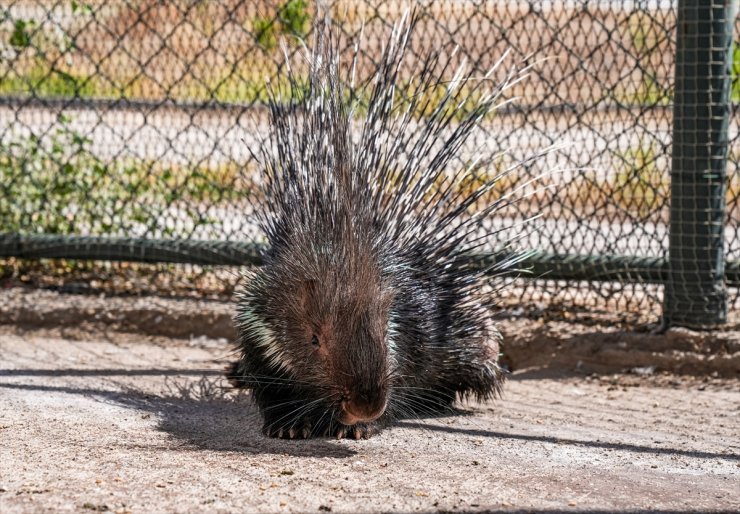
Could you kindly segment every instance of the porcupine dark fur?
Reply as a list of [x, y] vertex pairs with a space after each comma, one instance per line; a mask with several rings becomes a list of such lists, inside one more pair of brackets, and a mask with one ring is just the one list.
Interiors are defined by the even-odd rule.
[[[355, 88], [342, 79], [336, 41], [327, 28], [319, 28], [314, 49], [307, 52], [310, 71], [307, 85], [290, 72], [291, 91], [286, 97], [273, 89], [270, 104], [271, 137], [258, 153], [264, 177], [259, 223], [269, 242], [262, 267], [250, 273], [237, 301], [240, 359], [226, 372], [233, 384], [250, 388], [264, 419], [263, 433], [273, 437], [300, 438], [325, 435], [360, 438], [369, 437], [397, 419], [447, 411], [457, 398], [491, 399], [500, 391], [503, 377], [498, 361], [500, 337], [491, 320], [489, 301], [481, 290], [485, 271], [473, 265], [470, 255], [483, 244], [481, 220], [500, 207], [499, 201], [478, 209], [479, 200], [495, 185], [495, 179], [466, 190], [458, 182], [488, 164], [484, 160], [451, 172], [462, 144], [496, 104], [513, 76], [495, 87], [490, 80], [453, 67], [440, 51], [431, 53], [418, 68], [406, 103], [399, 103], [400, 72], [415, 20], [413, 15], [396, 25], [379, 67], [369, 83], [370, 98], [361, 116], [348, 99]], [[469, 91], [480, 91], [479, 85], [489, 88], [472, 109], [459, 109]], [[425, 92], [441, 89], [446, 93], [435, 99]], [[438, 77], [456, 72], [448, 82]]]

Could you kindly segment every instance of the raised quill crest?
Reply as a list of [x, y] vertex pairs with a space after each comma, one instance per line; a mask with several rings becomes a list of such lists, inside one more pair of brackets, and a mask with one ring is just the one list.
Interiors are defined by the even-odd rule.
[[416, 18], [407, 14], [395, 27], [378, 68], [367, 83], [354, 87], [356, 60], [351, 63], [348, 81], [343, 78], [337, 42], [325, 21], [318, 29], [313, 51], [307, 49], [308, 81], [289, 70], [287, 92], [280, 88], [270, 90], [270, 137], [258, 153], [264, 174], [263, 199], [258, 219], [270, 245], [263, 266], [253, 274], [239, 297], [236, 317], [242, 356], [228, 374], [235, 384], [251, 388], [265, 419], [264, 432], [271, 436], [295, 438], [317, 435], [367, 437], [395, 419], [449, 409], [456, 397], [488, 398], [498, 393], [502, 378], [497, 362], [500, 336], [491, 323], [487, 300], [481, 290], [483, 271], [471, 265], [470, 254], [487, 241], [480, 221], [510, 200], [502, 195], [481, 208], [482, 201], [495, 186], [498, 178], [463, 187], [470, 175], [492, 164], [481, 156], [460, 166], [460, 149], [477, 125], [502, 99], [502, 93], [522, 77], [513, 71], [502, 83], [492, 85], [491, 78], [505, 56], [482, 78], [462, 65], [453, 70], [451, 57], [437, 50], [421, 60], [409, 81], [401, 77]]

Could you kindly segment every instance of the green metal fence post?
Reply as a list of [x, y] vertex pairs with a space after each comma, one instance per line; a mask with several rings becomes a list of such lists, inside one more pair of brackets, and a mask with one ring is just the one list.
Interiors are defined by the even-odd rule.
[[732, 36], [737, 0], [679, 0], [678, 7], [672, 166], [669, 250], [669, 270], [664, 299], [664, 324], [703, 327], [717, 326], [725, 322], [727, 317], [727, 294], [724, 279], [724, 238], [726, 177], [728, 138], [730, 77], [732, 53]]

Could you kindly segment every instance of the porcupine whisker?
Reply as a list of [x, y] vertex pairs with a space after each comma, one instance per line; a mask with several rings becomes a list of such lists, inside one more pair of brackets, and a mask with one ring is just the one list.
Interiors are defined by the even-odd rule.
[[324, 409], [321, 415], [318, 420], [312, 428], [310, 434], [318, 433], [317, 432], [321, 427], [324, 420], [328, 415], [329, 421], [327, 422], [327, 426], [331, 424], [331, 420], [335, 414], [333, 407], [332, 409]]
[[237, 377], [237, 378], [242, 379], [254, 378], [255, 380], [268, 379], [273, 383], [282, 383], [286, 385], [305, 385], [311, 382], [307, 380], [300, 380], [290, 377], [281, 377], [273, 375], [263, 375], [251, 373], [246, 373]]
[[254, 383], [265, 384], [277, 384], [281, 385], [290, 386], [300, 385], [301, 382], [292, 379], [288, 379], [273, 377], [266, 376], [262, 377], [252, 375], [250, 376], [237, 376], [236, 378], [241, 381], [245, 381]]
[[416, 420], [420, 422], [425, 418], [432, 417], [437, 417], [447, 415], [454, 415], [458, 413], [454, 408], [448, 405], [436, 404], [432, 404], [425, 402], [425, 398], [419, 398], [407, 395], [399, 395], [397, 402], [399, 402], [399, 407], [398, 412], [403, 412], [405, 418]]
[[[423, 392], [432, 393], [436, 391], [434, 389], [426, 388], [416, 388], [416, 390], [410, 390], [409, 388], [405, 388], [403, 386], [394, 388], [395, 390], [399, 390], [408, 394], [414, 394], [419, 392]], [[448, 393], [456, 394], [458, 392], [454, 389], [446, 386], [437, 385], [436, 388], [437, 390], [441, 390]]]
[[[284, 401], [270, 404], [270, 406], [264, 408], [266, 409], [264, 410], [277, 408], [295, 403], [305, 403], [307, 399], [303, 398], [293, 398]], [[327, 394], [319, 397], [312, 400], [313, 402], [322, 401], [326, 400], [328, 398]]]
[[405, 398], [404, 400], [409, 406], [403, 406], [398, 409], [397, 408], [398, 418], [409, 421], [424, 433], [428, 433], [432, 430], [424, 423], [425, 417], [437, 417], [441, 414], [445, 414], [454, 415], [459, 414], [450, 407], [443, 407], [441, 411], [440, 411], [438, 406], [436, 410], [425, 405], [417, 406], [413, 406], [413, 399]]
[[421, 395], [405, 394], [402, 393], [398, 399], [402, 399], [406, 405], [413, 407], [413, 412], [417, 414], [428, 415], [438, 415], [442, 408], [442, 412], [453, 413], [457, 411], [450, 405], [436, 405], [434, 408], [430, 407], [428, 399]]
[[236, 376], [232, 378], [235, 378], [239, 383], [258, 385], [271, 385], [294, 386], [300, 384], [295, 381], [280, 379], [266, 378], [246, 377]]
[[278, 434], [287, 432], [288, 434], [290, 430], [295, 424], [299, 422], [302, 416], [307, 412], [301, 408], [299, 412], [292, 413], [282, 424], [278, 425], [277, 422], [271, 422], [268, 426], [268, 430], [274, 431], [278, 431]]
[[[276, 408], [283, 407], [287, 405], [300, 404], [297, 408], [290, 411], [276, 420], [271, 421], [270, 425], [272, 426], [277, 424], [285, 418], [297, 419], [296, 413], [310, 410], [311, 407], [325, 400], [324, 398], [320, 398], [307, 403], [303, 400], [293, 400], [270, 406], [270, 408], [264, 410], [267, 412]], [[283, 426], [279, 427], [283, 429]]]
[[[435, 389], [428, 387], [417, 387], [400, 384], [393, 386], [394, 390], [413, 390], [431, 392]], [[453, 393], [458, 392], [454, 389], [440, 384], [435, 384], [435, 388], [446, 392]], [[401, 375], [399, 375], [399, 379], [407, 378], [409, 379], [413, 379], [413, 376], [404, 377]]]
[[324, 399], [318, 399], [299, 407], [279, 418], [271, 423], [271, 426], [276, 425], [285, 419], [286, 421], [278, 427], [279, 430], [283, 430], [289, 427], [289, 425], [294, 424], [302, 418], [304, 414], [310, 412], [314, 406]]
[[303, 404], [306, 402], [302, 399], [293, 399], [291, 400], [287, 400], [283, 402], [274, 403], [263, 409], [262, 410], [266, 412], [277, 410], [288, 405]]

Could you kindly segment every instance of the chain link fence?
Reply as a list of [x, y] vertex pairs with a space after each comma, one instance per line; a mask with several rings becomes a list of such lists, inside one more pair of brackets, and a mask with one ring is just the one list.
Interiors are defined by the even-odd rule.
[[[686, 260], [699, 248], [713, 247], [711, 256], [695, 256], [692, 262], [704, 262], [722, 294], [728, 284], [730, 306], [737, 306], [740, 277], [740, 133], [740, 48], [729, 54], [725, 40], [740, 38], [740, 22], [731, 0], [714, 0], [714, 5], [686, 1], [683, 12], [670, 0], [615, 0], [507, 1], [440, 0], [413, 3], [423, 11], [411, 44], [410, 61], [422, 59], [431, 48], [457, 48], [457, 57], [484, 73], [508, 49], [511, 62], [532, 64], [530, 75], [509, 93], [515, 100], [486, 120], [460, 158], [464, 161], [482, 147], [504, 152], [495, 168], [502, 169], [556, 143], [564, 147], [532, 161], [501, 183], [501, 195], [541, 175], [538, 186], [512, 208], [489, 219], [489, 227], [516, 232], [519, 222], [537, 213], [541, 219], [516, 243], [520, 249], [537, 251], [523, 266], [531, 269], [530, 278], [512, 277], [502, 304], [531, 311], [565, 304], [570, 313], [577, 309], [660, 315], [665, 282], [672, 297], [700, 271], [668, 266], [668, 249], [684, 245]], [[301, 51], [300, 39], [309, 39], [317, 5], [306, 0], [157, 1], [4, 0], [0, 9], [0, 256], [191, 263], [196, 265], [258, 263], [261, 237], [251, 220], [259, 173], [250, 153], [266, 132], [266, 81], [280, 85], [285, 57]], [[371, 76], [391, 29], [411, 3], [397, 1], [337, 0], [325, 2], [347, 53], [360, 38], [359, 77]], [[700, 103], [717, 105], [708, 118], [725, 117], [724, 138], [708, 157], [716, 164], [709, 188], [716, 199], [713, 218], [703, 217], [705, 187], [694, 182], [676, 190], [676, 155], [696, 160], [707, 128], [691, 124]], [[726, 31], [707, 41], [721, 62], [707, 72], [695, 47], [677, 47], [677, 29], [704, 15]], [[695, 75], [675, 82], [677, 59], [688, 73], [715, 73], [708, 79], [727, 88], [709, 99], [685, 91], [702, 87]], [[698, 227], [713, 227], [715, 241], [691, 241], [671, 225], [680, 211]], [[678, 101], [688, 110], [678, 111], [687, 123], [680, 142], [686, 152], [674, 152], [674, 109]], [[706, 302], [692, 300], [680, 308], [708, 313]], [[221, 280], [236, 282], [236, 274], [228, 273]]]

